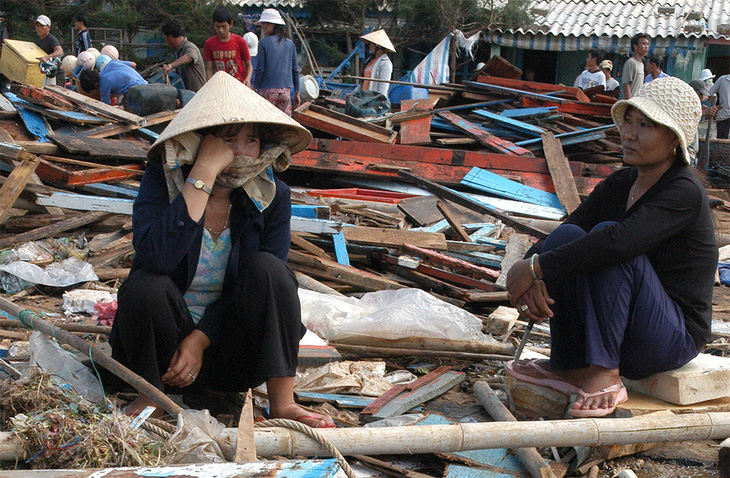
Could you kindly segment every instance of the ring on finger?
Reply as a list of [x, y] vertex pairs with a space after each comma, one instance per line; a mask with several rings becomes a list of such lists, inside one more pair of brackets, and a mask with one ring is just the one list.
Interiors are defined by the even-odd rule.
[[520, 306], [520, 311], [523, 312], [527, 311], [529, 309], [528, 305], [524, 304]]
[[193, 381], [196, 380], [196, 376], [190, 373], [188, 373], [188, 375]]

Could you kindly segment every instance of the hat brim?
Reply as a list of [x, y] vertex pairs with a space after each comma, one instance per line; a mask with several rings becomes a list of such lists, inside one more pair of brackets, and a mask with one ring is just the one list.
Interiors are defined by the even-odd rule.
[[265, 99], [226, 72], [220, 71], [213, 76], [192, 98], [163, 131], [148, 151], [147, 157], [151, 159], [158, 155], [157, 151], [165, 141], [186, 133], [200, 130], [215, 126], [231, 124], [256, 124], [262, 127], [267, 136], [273, 136], [288, 146], [292, 154], [296, 153], [306, 148], [312, 140], [312, 134], [305, 128]]
[[641, 95], [627, 100], [621, 100], [615, 103], [610, 111], [615, 124], [620, 132], [623, 127], [625, 121], [624, 117], [627, 109], [631, 106], [637, 109], [655, 123], [665, 126], [675, 133], [680, 143], [680, 147], [683, 154], [683, 158], [686, 163], [690, 162], [689, 144], [694, 142], [694, 138], [687, 138], [679, 124], [669, 115], [654, 101]]

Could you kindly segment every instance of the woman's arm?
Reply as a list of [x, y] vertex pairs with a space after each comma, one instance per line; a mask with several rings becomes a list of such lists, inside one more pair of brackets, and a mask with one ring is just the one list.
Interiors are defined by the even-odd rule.
[[253, 83], [253, 87], [255, 90], [259, 89], [262, 84], [264, 77], [264, 73], [266, 65], [266, 60], [267, 52], [265, 39], [259, 43], [258, 49], [255, 72]]

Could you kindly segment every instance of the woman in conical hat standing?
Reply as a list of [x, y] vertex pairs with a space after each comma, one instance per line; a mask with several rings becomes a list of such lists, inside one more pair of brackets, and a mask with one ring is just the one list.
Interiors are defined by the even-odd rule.
[[[135, 257], [129, 278], [120, 286], [117, 311], [110, 339], [113, 357], [163, 391], [191, 396], [202, 389], [237, 393], [266, 382], [269, 395], [271, 417], [294, 419], [314, 427], [334, 427], [331, 417], [307, 413], [293, 401], [293, 387], [299, 341], [305, 330], [301, 322], [296, 279], [286, 262], [290, 242], [291, 190], [272, 173], [287, 168], [290, 153], [302, 150], [312, 139], [311, 133], [226, 72], [216, 73], [178, 114], [148, 151], [149, 162], [134, 205], [133, 222]], [[153, 402], [142, 394], [124, 410], [134, 415]]]
[[[363, 76], [373, 79], [391, 80], [393, 68], [393, 65], [387, 53], [388, 52], [394, 53], [395, 49], [391, 41], [385, 31], [380, 29], [359, 37], [365, 42], [367, 51], [370, 56], [366, 61]], [[386, 82], [381, 82], [365, 80], [362, 85], [362, 90], [370, 90], [379, 92], [387, 97], [390, 84]]]

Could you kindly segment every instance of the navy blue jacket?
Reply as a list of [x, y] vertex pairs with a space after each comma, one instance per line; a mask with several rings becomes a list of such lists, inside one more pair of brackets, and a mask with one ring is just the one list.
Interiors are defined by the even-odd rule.
[[[188, 289], [196, 273], [202, 241], [204, 217], [198, 222], [193, 221], [189, 216], [184, 198], [181, 193], [170, 204], [162, 163], [158, 160], [153, 160], [148, 163], [133, 210], [133, 242], [136, 254], [130, 274], [140, 269], [169, 276], [183, 294]], [[276, 195], [270, 206], [260, 213], [241, 187], [232, 192], [231, 229], [232, 246], [223, 286], [222, 297], [226, 297], [234, 285], [242, 266], [250, 255], [258, 251], [268, 252], [283, 260], [287, 260], [290, 243], [290, 223], [291, 213], [290, 190], [286, 184], [276, 178]], [[219, 341], [225, 310], [220, 299], [207, 308], [197, 326], [215, 344]]]

